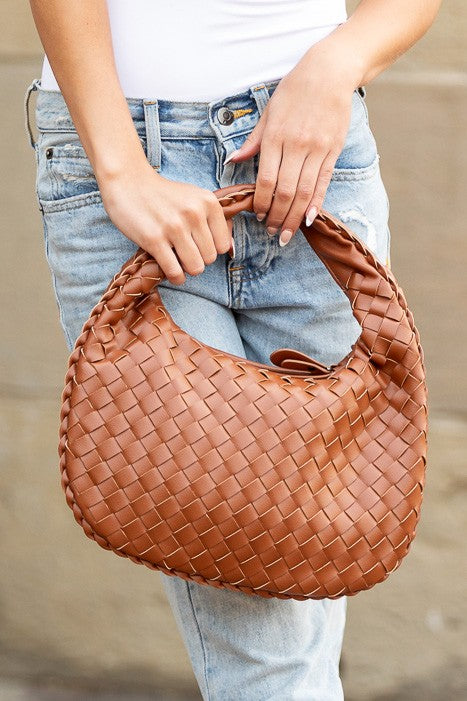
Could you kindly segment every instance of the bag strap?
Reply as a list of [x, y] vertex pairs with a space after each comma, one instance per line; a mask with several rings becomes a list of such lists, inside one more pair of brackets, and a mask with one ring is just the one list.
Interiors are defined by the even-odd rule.
[[[393, 367], [399, 364], [410, 345], [415, 356], [420, 355], [422, 361], [420, 371], [425, 371], [423, 353], [418, 332], [404, 295], [390, 269], [379, 261], [372, 252], [351, 230], [325, 210], [321, 210], [310, 226], [306, 226], [305, 218], [299, 227], [309, 243], [349, 299], [353, 313], [363, 330], [348, 356], [357, 355], [368, 363], [368, 359], [381, 368], [391, 362]], [[112, 328], [137, 300], [152, 291], [155, 303], [164, 306], [156, 286], [166, 277], [153, 256], [139, 247], [112, 280], [83, 327], [82, 333], [75, 343], [75, 349], [85, 341], [81, 336], [94, 326], [93, 333], [100, 346], [113, 338]], [[228, 219], [243, 211], [253, 211], [253, 200], [255, 189], [255, 183], [226, 186], [214, 192], [223, 208], [224, 216]], [[283, 348], [273, 352], [282, 363], [285, 357]], [[318, 367], [318, 361], [310, 359], [315, 366], [317, 374], [325, 373], [326, 369]], [[104, 348], [95, 351], [105, 357]]]

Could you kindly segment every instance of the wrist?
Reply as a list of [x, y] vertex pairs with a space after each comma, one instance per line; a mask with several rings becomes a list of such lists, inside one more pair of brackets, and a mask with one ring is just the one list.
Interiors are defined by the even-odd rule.
[[95, 149], [93, 168], [97, 180], [103, 184], [109, 184], [120, 181], [131, 169], [149, 166], [143, 147], [135, 131], [136, 138], [130, 136], [128, 141], [119, 144], [117, 149], [107, 147], [100, 149]]
[[336, 30], [322, 40], [313, 45], [304, 55], [301, 60], [307, 69], [314, 72], [318, 71], [320, 75], [326, 76], [330, 82], [351, 93], [365, 82], [366, 67], [364, 59], [360, 51], [356, 50], [352, 43], [342, 32], [338, 33], [345, 25], [340, 25]]

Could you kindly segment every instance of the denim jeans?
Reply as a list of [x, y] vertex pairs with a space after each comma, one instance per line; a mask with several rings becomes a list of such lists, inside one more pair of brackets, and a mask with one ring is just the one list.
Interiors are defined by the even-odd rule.
[[[296, 348], [327, 364], [336, 363], [348, 353], [361, 331], [346, 297], [299, 230], [285, 247], [280, 247], [277, 234], [271, 237], [253, 213], [242, 212], [234, 217], [235, 259], [223, 253], [198, 276], [187, 275], [182, 286], [164, 280], [160, 285], [161, 298], [175, 322], [190, 334], [208, 345], [255, 361], [270, 363], [269, 354], [278, 347]], [[345, 622], [347, 598], [300, 601], [269, 599], [184, 580], [158, 571], [205, 701], [339, 701], [343, 696], [339, 665]], [[112, 223], [103, 206], [97, 182], [60, 91], [44, 90], [36, 78], [25, 92], [25, 127], [37, 161], [36, 196], [43, 223], [45, 254], [49, 267], [61, 325], [70, 352], [89, 314], [122, 264], [135, 252], [137, 246]], [[259, 155], [239, 164], [223, 162], [233, 150], [240, 147], [257, 122], [279, 81], [252, 85], [248, 90], [209, 103], [127, 98], [128, 106], [148, 161], [162, 176], [213, 190], [236, 183], [252, 183], [256, 180]], [[377, 148], [369, 123], [364, 89], [354, 91], [351, 119], [346, 141], [337, 161], [323, 207], [347, 223], [383, 263], [389, 264], [388, 198], [380, 174]], [[30, 95], [37, 90], [36, 115], [37, 139], [30, 124]]]

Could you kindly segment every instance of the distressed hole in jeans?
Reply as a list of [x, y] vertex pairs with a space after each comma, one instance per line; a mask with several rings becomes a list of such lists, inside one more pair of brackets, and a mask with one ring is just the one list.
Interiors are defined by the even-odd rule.
[[[378, 254], [377, 235], [376, 225], [369, 219], [363, 211], [356, 207], [353, 208], [339, 213], [338, 216], [345, 224], [348, 224], [350, 229], [356, 224], [355, 231], [357, 236], [362, 235], [367, 246], [376, 256]], [[360, 227], [363, 231], [359, 231]]]

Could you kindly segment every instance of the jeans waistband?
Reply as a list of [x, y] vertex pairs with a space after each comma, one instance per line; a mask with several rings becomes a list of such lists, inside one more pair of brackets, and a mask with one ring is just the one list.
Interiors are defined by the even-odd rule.
[[[221, 141], [228, 139], [234, 134], [246, 133], [251, 127], [251, 121], [257, 117], [257, 112], [261, 115], [270, 97], [280, 81], [280, 77], [272, 81], [255, 83], [242, 92], [207, 102], [189, 102], [152, 98], [125, 98], [136, 129], [141, 136], [147, 134], [147, 128], [157, 128], [161, 138], [182, 136], [189, 137], [217, 136]], [[27, 89], [24, 98], [25, 126], [28, 132], [31, 146], [35, 148], [35, 140], [31, 126], [30, 111], [30, 99], [32, 92], [37, 91], [35, 119], [38, 131], [76, 131], [63, 95], [60, 91], [44, 89], [39, 78], [35, 78]]]

